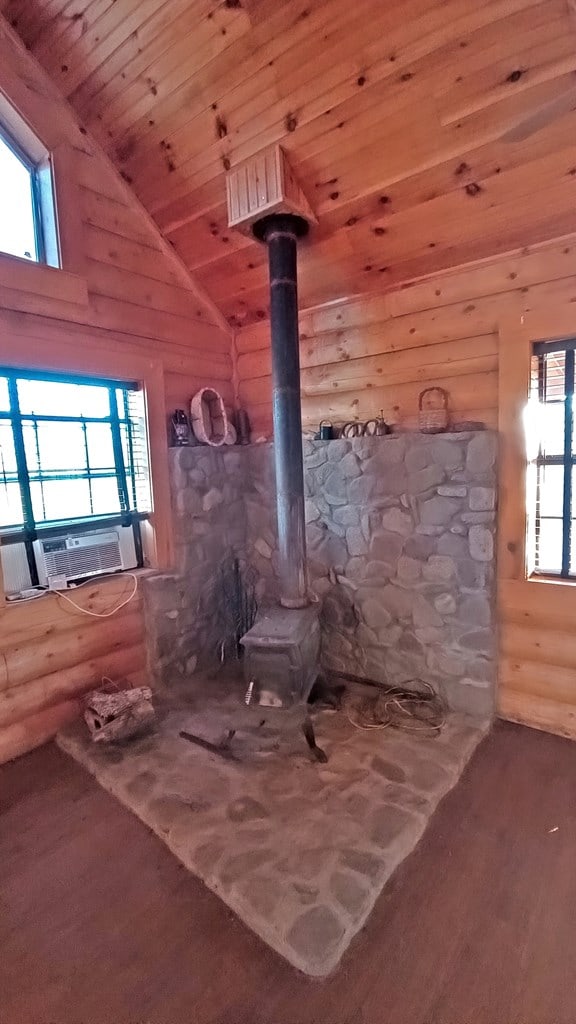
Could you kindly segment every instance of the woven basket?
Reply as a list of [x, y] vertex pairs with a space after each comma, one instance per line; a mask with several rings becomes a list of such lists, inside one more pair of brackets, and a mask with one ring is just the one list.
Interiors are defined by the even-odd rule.
[[419, 411], [419, 430], [424, 433], [434, 433], [446, 431], [449, 424], [448, 401], [448, 394], [445, 389], [438, 387], [432, 387], [423, 390], [420, 394], [418, 403]]
[[192, 399], [190, 408], [192, 427], [195, 436], [198, 441], [209, 446], [218, 447], [226, 443], [229, 424], [223, 400], [220, 394], [212, 388], [204, 387]]

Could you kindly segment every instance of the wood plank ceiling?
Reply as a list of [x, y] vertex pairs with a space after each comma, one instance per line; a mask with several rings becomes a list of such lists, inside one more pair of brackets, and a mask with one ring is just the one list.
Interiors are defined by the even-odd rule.
[[309, 306], [383, 287], [576, 230], [576, 19], [569, 0], [394, 0], [129, 0], [0, 0], [1, 10], [70, 101], [83, 123], [99, 140], [176, 249], [235, 327], [267, 317], [265, 250], [226, 227], [225, 169], [272, 142], [282, 142], [319, 218], [319, 225], [303, 248], [301, 262], [301, 305]]

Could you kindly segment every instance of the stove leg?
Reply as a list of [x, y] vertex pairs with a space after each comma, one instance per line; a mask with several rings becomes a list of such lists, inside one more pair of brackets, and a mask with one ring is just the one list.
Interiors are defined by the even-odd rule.
[[307, 715], [302, 724], [302, 730], [308, 746], [312, 752], [316, 760], [320, 763], [328, 763], [328, 758], [324, 751], [316, 744], [316, 741], [314, 727], [311, 719]]

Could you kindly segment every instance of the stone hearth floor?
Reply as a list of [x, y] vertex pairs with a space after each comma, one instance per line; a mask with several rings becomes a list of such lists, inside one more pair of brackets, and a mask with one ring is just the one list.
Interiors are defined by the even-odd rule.
[[[299, 729], [300, 712], [243, 706], [241, 683], [197, 678], [188, 698], [157, 701], [158, 722], [154, 733], [118, 746], [93, 745], [81, 721], [60, 734], [58, 744], [94, 775], [98, 782], [145, 822], [189, 870], [202, 879], [254, 932], [297, 968], [314, 977], [330, 974], [368, 916], [391, 873], [417, 844], [441, 798], [454, 786], [488, 725], [452, 712], [440, 736], [385, 730], [358, 730], [341, 711], [320, 710], [313, 713], [318, 742], [330, 759], [325, 766], [312, 761]], [[237, 730], [230, 747], [237, 760], [226, 760], [178, 736], [182, 729], [216, 743], [229, 727]]]

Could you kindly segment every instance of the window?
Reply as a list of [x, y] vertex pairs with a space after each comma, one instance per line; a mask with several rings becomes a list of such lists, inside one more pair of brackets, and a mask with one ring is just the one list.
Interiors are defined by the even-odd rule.
[[8, 114], [15, 130], [11, 131], [0, 121], [0, 179], [2, 186], [0, 193], [0, 252], [32, 261], [56, 266], [60, 266], [56, 227], [51, 164], [48, 152], [27, 126], [23, 128], [15, 111], [9, 110]]
[[35, 229], [39, 219], [35, 216], [36, 198], [36, 186], [34, 168], [17, 152], [16, 147], [0, 135], [0, 179], [2, 183], [0, 194], [0, 249], [6, 253], [39, 261], [43, 260], [43, 248], [41, 234]]
[[0, 369], [0, 536], [3, 544], [25, 544], [31, 583], [39, 582], [34, 541], [39, 537], [66, 532], [84, 532], [99, 526], [121, 525], [132, 528], [138, 565], [142, 563], [139, 523], [150, 509], [150, 494], [144, 404], [142, 392], [135, 383], [83, 378]]
[[576, 509], [572, 494], [576, 492], [576, 454], [573, 409], [576, 339], [566, 339], [556, 342], [534, 344], [531, 366], [531, 391], [528, 412], [529, 463], [528, 474], [528, 552], [529, 568], [536, 573], [567, 578], [576, 578], [576, 531], [574, 524]]

